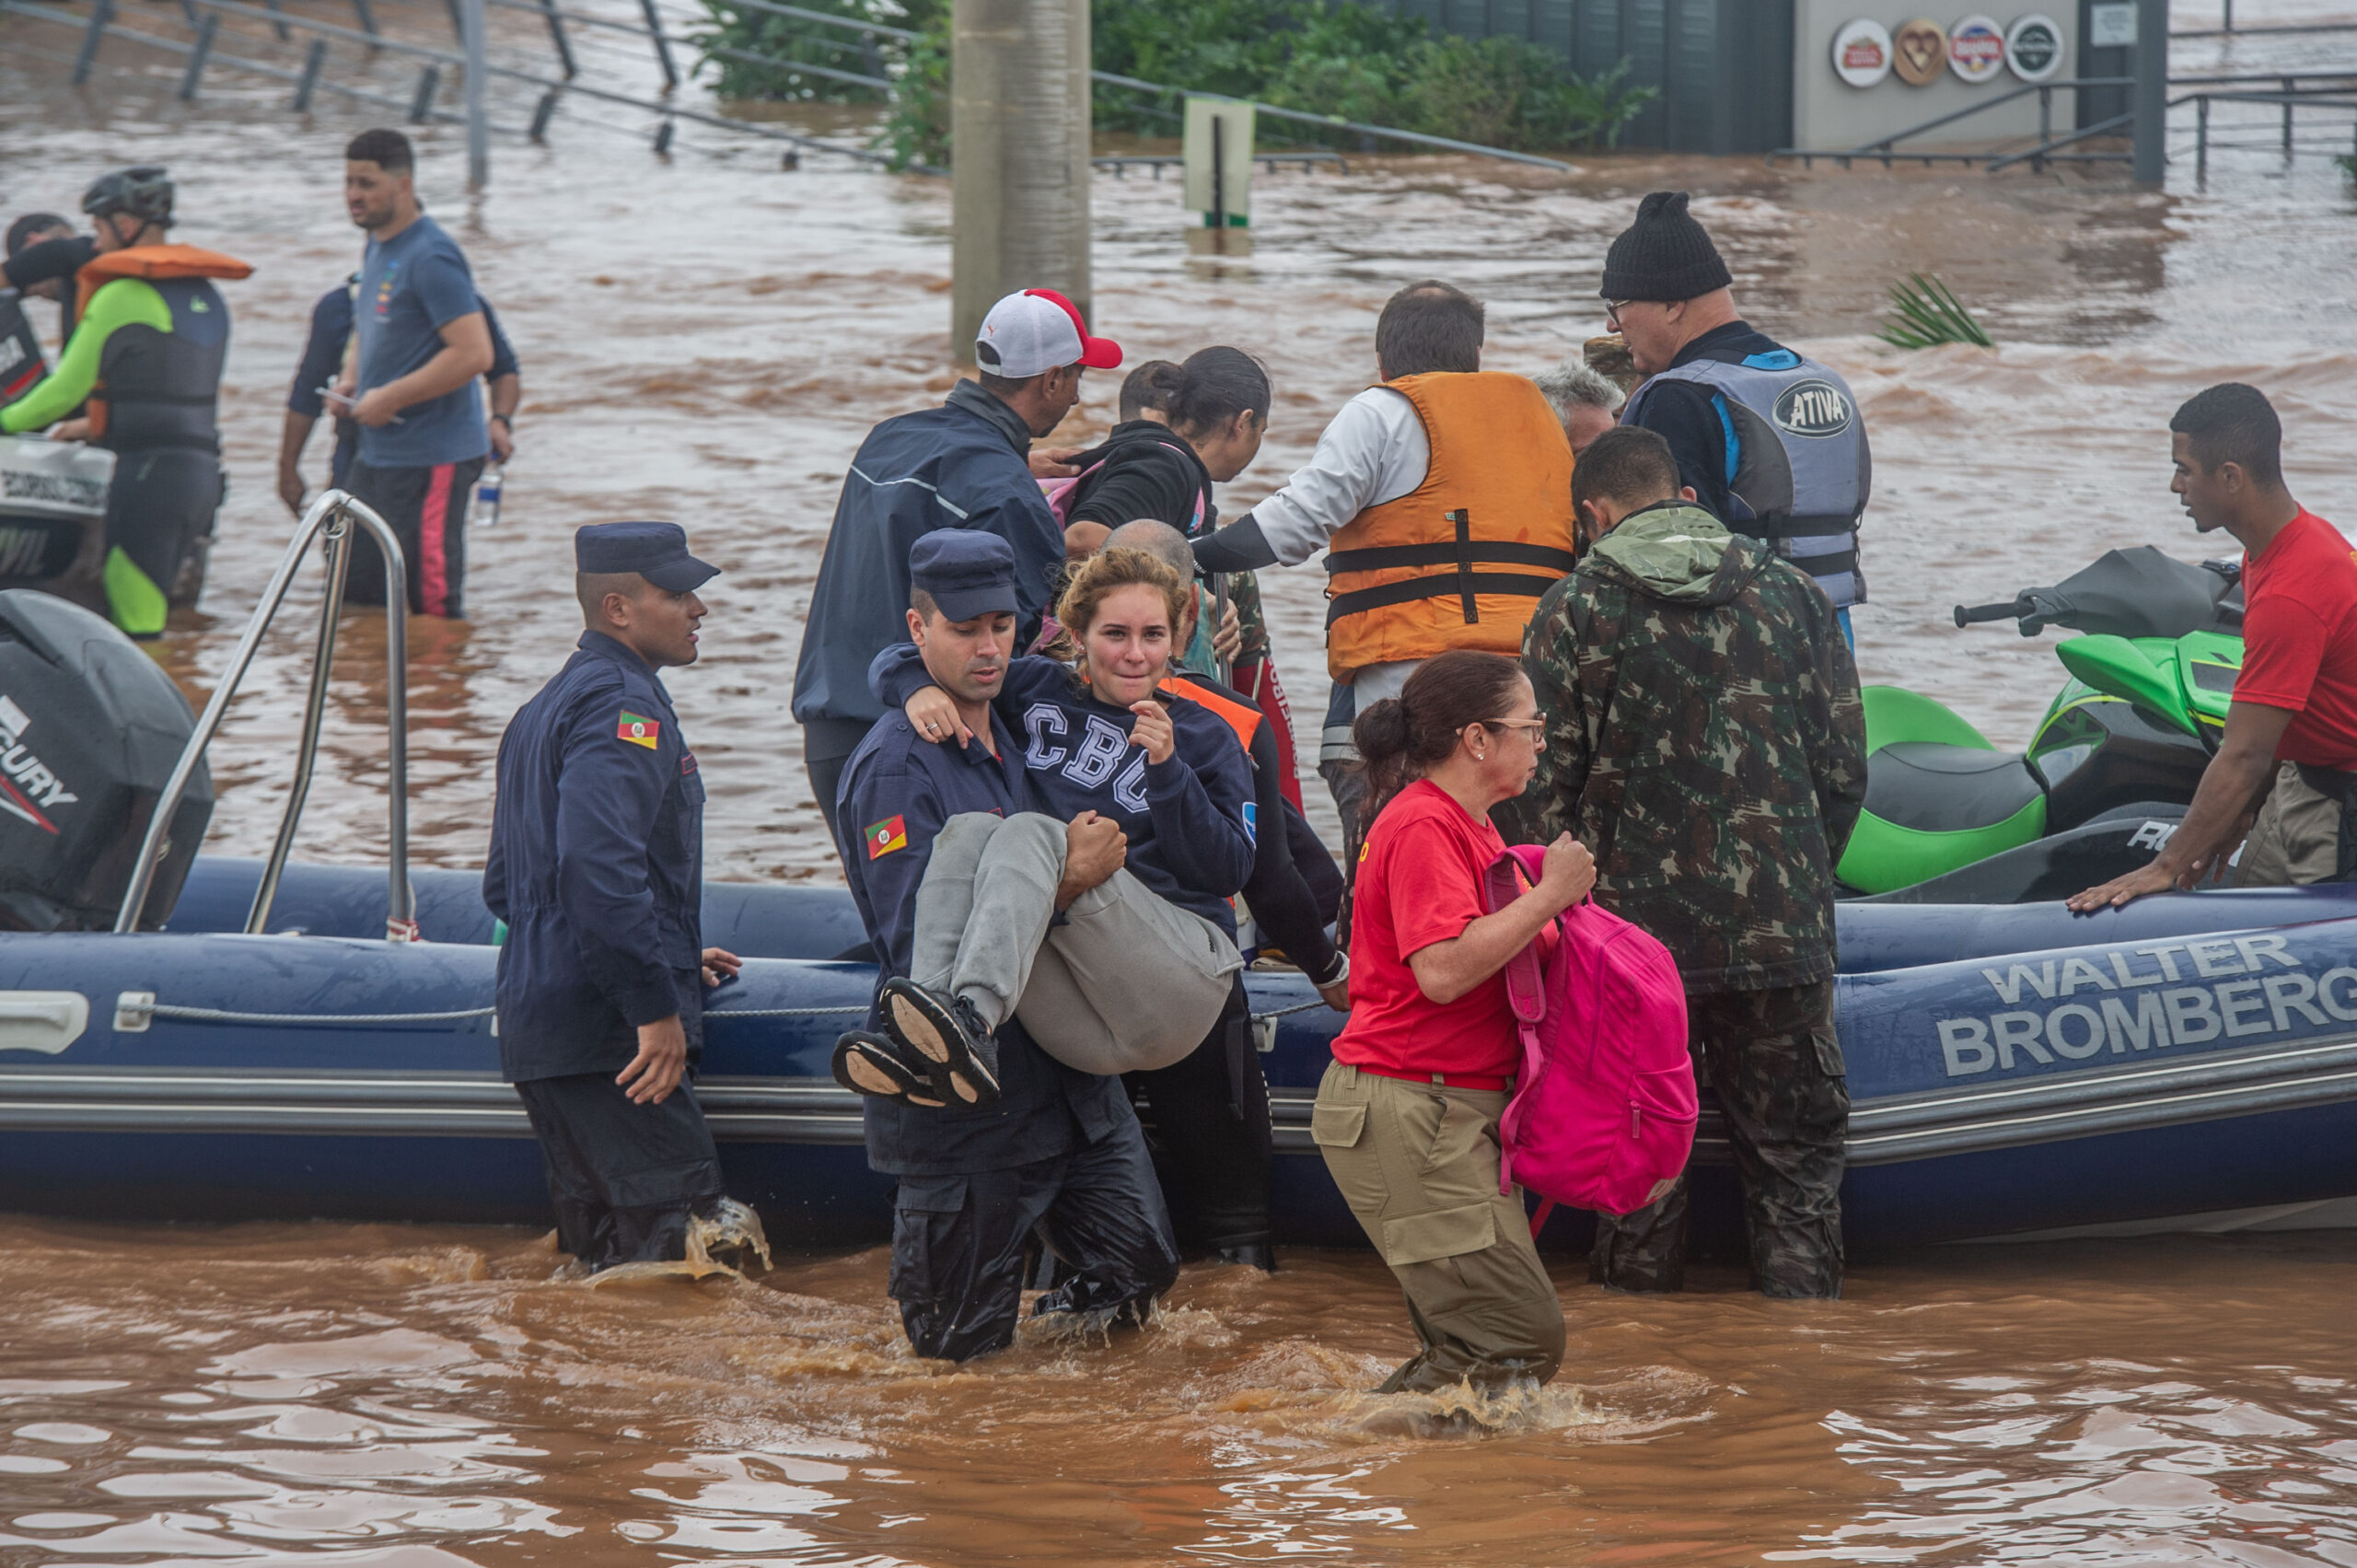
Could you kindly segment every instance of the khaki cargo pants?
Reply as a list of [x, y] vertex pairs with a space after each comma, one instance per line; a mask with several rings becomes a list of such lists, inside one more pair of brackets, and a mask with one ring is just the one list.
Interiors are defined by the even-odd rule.
[[2235, 887], [2308, 885], [2334, 880], [2340, 871], [2343, 808], [2340, 802], [2311, 786], [2303, 777], [2298, 763], [2280, 762], [2276, 782], [2251, 830], [2235, 868]]
[[1504, 1092], [1456, 1088], [1384, 1077], [1336, 1062], [1326, 1070], [1313, 1112], [1312, 1134], [1345, 1201], [1401, 1284], [1422, 1349], [1384, 1383], [1382, 1392], [1437, 1390], [1466, 1381], [1492, 1388], [1521, 1376], [1546, 1383], [1560, 1367], [1567, 1332], [1561, 1304], [1533, 1244], [1519, 1189], [1501, 1194], [1499, 1121], [1509, 1097]]

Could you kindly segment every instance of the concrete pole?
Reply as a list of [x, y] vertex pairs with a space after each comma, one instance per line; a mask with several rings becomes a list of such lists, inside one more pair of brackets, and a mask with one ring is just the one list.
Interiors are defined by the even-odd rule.
[[2131, 100], [2136, 116], [2132, 145], [2133, 177], [2140, 183], [2159, 185], [2165, 180], [2167, 79], [2169, 50], [2169, 0], [2139, 0]]
[[486, 74], [486, 0], [461, 0], [465, 54], [464, 102], [466, 121], [470, 190], [480, 191], [487, 186], [489, 176], [487, 121], [485, 99]]
[[1074, 301], [1094, 331], [1090, 264], [1090, 26], [1088, 0], [953, 0], [953, 250], [952, 348], [958, 363], [971, 365], [973, 338], [991, 305], [1004, 295], [1027, 287], [1051, 287]]

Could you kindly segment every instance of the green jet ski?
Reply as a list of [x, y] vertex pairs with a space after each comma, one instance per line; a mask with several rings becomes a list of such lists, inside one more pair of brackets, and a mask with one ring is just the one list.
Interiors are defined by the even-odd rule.
[[1957, 626], [2012, 619], [2026, 637], [2056, 625], [2080, 633], [2055, 645], [2068, 676], [2023, 753], [2000, 751], [1952, 709], [1895, 686], [1864, 689], [1870, 764], [1865, 810], [1837, 870], [1852, 895], [1901, 902], [2011, 903], [2059, 899], [2147, 863], [2174, 832], [2220, 739], [2243, 655], [2239, 561], [2185, 563], [2147, 547], [2111, 552], [2060, 584], [2020, 591], [2011, 601], [1954, 610]]

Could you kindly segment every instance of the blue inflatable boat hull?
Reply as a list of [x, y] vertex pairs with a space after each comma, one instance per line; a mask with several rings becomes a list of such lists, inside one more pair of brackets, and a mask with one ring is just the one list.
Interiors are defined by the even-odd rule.
[[[1853, 1104], [1844, 1222], [1858, 1249], [2332, 1200], [2357, 1194], [2357, 908], [2338, 889], [2166, 898], [2084, 921], [2053, 908], [1845, 907], [1838, 1016]], [[252, 894], [251, 863], [200, 862], [165, 934], [0, 936], [0, 1208], [165, 1220], [322, 1217], [546, 1223], [541, 1168], [519, 1104], [500, 1080], [489, 1008], [495, 956], [470, 872], [419, 873], [423, 945], [384, 944], [381, 874], [321, 866], [291, 869], [270, 924], [307, 935], [234, 935]], [[781, 1246], [870, 1243], [887, 1234], [888, 1182], [865, 1166], [857, 1100], [827, 1077], [831, 1041], [864, 1010], [873, 980], [842, 893], [720, 885], [707, 898], [707, 936], [751, 956], [740, 979], [714, 994], [698, 1094], [714, 1127], [733, 1191], [758, 1205]], [[1364, 1244], [1307, 1137], [1308, 1110], [1338, 1019], [1297, 975], [1256, 973], [1249, 981], [1278, 1131], [1274, 1199], [1282, 1238], [1296, 1243]], [[1736, 1214], [1723, 1133], [1707, 1109], [1697, 1150], [1698, 1219], [1724, 1230]], [[1585, 1222], [1567, 1215], [1549, 1236], [1576, 1246]]]

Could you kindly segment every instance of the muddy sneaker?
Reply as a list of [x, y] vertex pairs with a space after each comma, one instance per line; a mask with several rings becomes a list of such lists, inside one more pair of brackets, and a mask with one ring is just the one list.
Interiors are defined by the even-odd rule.
[[856, 1093], [932, 1109], [942, 1108], [945, 1103], [933, 1085], [929, 1071], [902, 1059], [901, 1049], [888, 1039], [856, 1030], [840, 1037], [832, 1058], [832, 1073], [837, 1083]]
[[882, 987], [885, 1024], [894, 1041], [929, 1063], [935, 1084], [970, 1106], [988, 1106], [1000, 1098], [996, 1041], [970, 1003], [895, 976]]

